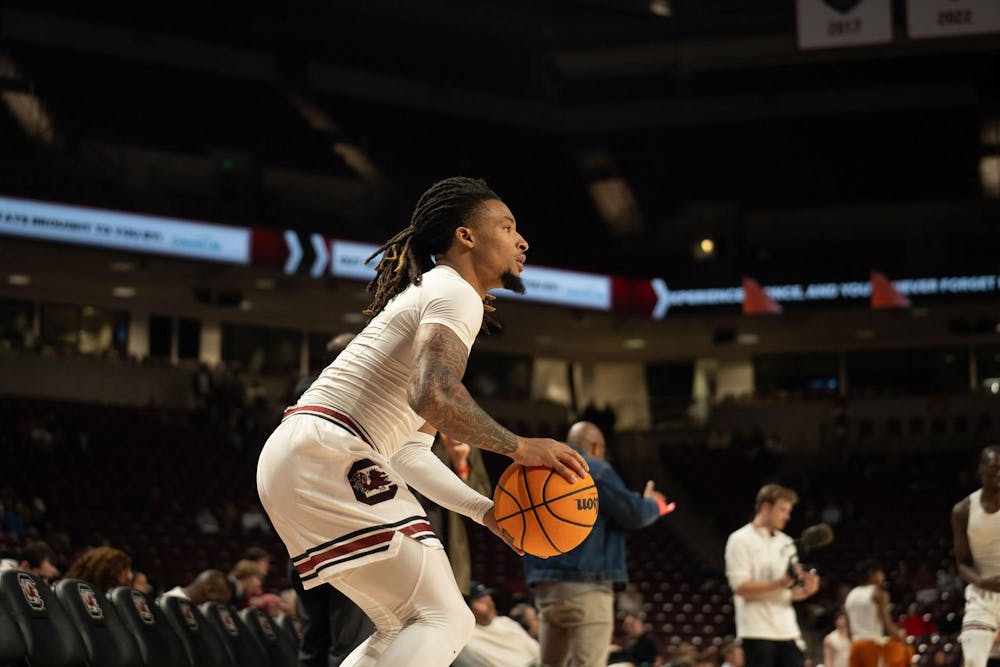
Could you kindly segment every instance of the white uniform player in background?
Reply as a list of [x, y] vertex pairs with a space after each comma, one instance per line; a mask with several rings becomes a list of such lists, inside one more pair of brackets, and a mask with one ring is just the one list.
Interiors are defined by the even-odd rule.
[[985, 667], [1000, 625], [1000, 446], [990, 446], [982, 450], [978, 467], [982, 487], [954, 506], [952, 513], [952, 522], [954, 549], [959, 574], [968, 584], [965, 592], [966, 602], [960, 639], [965, 667]]
[[369, 323], [291, 408], [264, 447], [258, 463], [257, 484], [262, 504], [286, 546], [305, 588], [332, 584], [359, 605], [374, 622], [377, 631], [346, 659], [343, 666], [410, 665], [448, 666], [468, 640], [475, 621], [458, 588], [443, 548], [407, 484], [441, 506], [464, 514], [500, 535], [492, 510], [492, 501], [470, 489], [429, 450], [436, 430], [474, 446], [508, 455], [520, 464], [549, 466], [571, 481], [587, 472], [586, 462], [571, 447], [546, 438], [520, 438], [497, 423], [478, 406], [461, 383], [469, 352], [490, 307], [487, 291], [501, 287], [524, 292], [520, 277], [528, 244], [517, 231], [512, 213], [483, 181], [455, 177], [436, 183], [420, 198], [409, 225], [379, 249], [382, 255], [369, 289], [373, 294]]

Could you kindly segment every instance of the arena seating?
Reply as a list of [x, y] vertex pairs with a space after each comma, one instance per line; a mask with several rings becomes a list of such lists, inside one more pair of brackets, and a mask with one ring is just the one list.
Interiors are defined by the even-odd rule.
[[[0, 414], [14, 432], [5, 432], [0, 465], [28, 462], [50, 474], [12, 479], [9, 484], [15, 495], [43, 497], [49, 509], [45, 521], [68, 532], [75, 547], [105, 540], [126, 550], [161, 589], [189, 582], [198, 571], [212, 566], [226, 570], [246, 547], [259, 544], [271, 550], [277, 564], [265, 585], [268, 590], [283, 589], [282, 546], [274, 535], [198, 534], [192, 520], [198, 508], [231, 499], [241, 508], [255, 500], [254, 470], [257, 452], [233, 450], [213, 425], [193, 423], [187, 413], [5, 398], [0, 403]], [[886, 564], [896, 615], [901, 615], [910, 604], [932, 617], [938, 630], [914, 638], [919, 664], [929, 664], [939, 652], [947, 665], [958, 659], [956, 636], [962, 608], [961, 590], [938, 590], [937, 576], [951, 565], [948, 513], [956, 501], [975, 487], [975, 451], [942, 448], [907, 459], [902, 449], [838, 456], [812, 470], [787, 459], [783, 452], [737, 443], [726, 449], [709, 448], [694, 436], [661, 449], [662, 462], [680, 479], [697, 480], [688, 489], [724, 535], [748, 519], [756, 490], [766, 481], [780, 481], [797, 489], [802, 497], [787, 531], [793, 535], [823, 518], [826, 505], [836, 505], [840, 514], [834, 544], [805, 558], [824, 576], [820, 595], [802, 606], [803, 621], [819, 630], [830, 625], [832, 612], [852, 582], [858, 561], [875, 556]], [[629, 568], [642, 598], [647, 621], [670, 655], [684, 645], [716, 647], [733, 632], [732, 599], [722, 572], [708, 570], [683, 544], [668, 521], [629, 535]], [[474, 577], [497, 589], [500, 607], [528, 596], [519, 558], [482, 526], [468, 524]], [[143, 656], [177, 653], [162, 664], [173, 664], [200, 653], [171, 633], [166, 636], [140, 619], [128, 589], [117, 589], [115, 601]], [[34, 452], [18, 438], [17, 426], [27, 419], [47, 421], [64, 443], [50, 454]], [[166, 603], [166, 616], [157, 606], [150, 614], [177, 627], [178, 616]], [[233, 621], [256, 646], [261, 638], [247, 629], [249, 616]], [[288, 617], [278, 620], [281, 638], [290, 644]], [[272, 653], [247, 660], [280, 660], [281, 650], [272, 646]], [[73, 442], [80, 432], [89, 436], [85, 449]], [[0, 548], [15, 549], [9, 535]], [[250, 650], [238, 642], [233, 650]]]

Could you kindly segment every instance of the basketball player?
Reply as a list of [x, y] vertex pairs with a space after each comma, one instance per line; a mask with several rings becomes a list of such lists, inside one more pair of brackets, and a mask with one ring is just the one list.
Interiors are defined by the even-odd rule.
[[900, 631], [891, 618], [889, 593], [882, 588], [886, 578], [882, 566], [870, 559], [861, 563], [858, 568], [859, 584], [848, 593], [845, 600], [845, 607], [852, 638], [849, 663], [851, 667], [906, 667], [909, 663], [908, 648], [899, 641]]
[[965, 593], [966, 603], [961, 634], [959, 640], [962, 646], [965, 667], [983, 667], [987, 664], [991, 648], [1000, 626], [1000, 542], [997, 538], [1000, 534], [1000, 446], [989, 446], [982, 450], [978, 468], [982, 487], [955, 505], [951, 515], [955, 556], [959, 574], [968, 584]]
[[464, 514], [499, 534], [490, 499], [471, 490], [429, 451], [437, 429], [460, 441], [509, 456], [518, 463], [551, 467], [571, 482], [588, 471], [585, 460], [569, 446], [550, 439], [518, 437], [494, 421], [472, 399], [461, 382], [470, 349], [490, 307], [487, 290], [503, 287], [522, 293], [521, 273], [528, 244], [518, 232], [512, 212], [483, 181], [454, 177], [434, 184], [419, 200], [409, 225], [378, 249], [382, 256], [371, 284], [370, 323], [326, 369], [286, 415], [262, 449], [256, 480], [262, 503], [289, 552], [307, 590], [328, 582], [357, 603], [375, 623], [376, 631], [341, 664], [359, 666], [416, 664], [428, 667], [449, 665], [469, 638], [475, 621], [457, 586], [444, 551], [407, 483], [441, 506]]

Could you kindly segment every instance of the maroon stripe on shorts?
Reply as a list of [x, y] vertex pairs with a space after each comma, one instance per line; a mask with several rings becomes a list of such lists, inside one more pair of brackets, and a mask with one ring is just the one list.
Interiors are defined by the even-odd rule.
[[405, 535], [410, 536], [420, 533], [433, 532], [430, 524], [423, 520], [403, 527], [369, 534], [352, 541], [338, 545], [294, 564], [300, 575], [305, 575], [328, 561], [339, 559], [348, 560], [344, 557], [356, 552], [379, 544], [391, 541], [395, 533], [399, 532]]
[[287, 409], [283, 414], [283, 420], [293, 415], [301, 413], [309, 414], [326, 418], [333, 421], [356, 437], [367, 443], [373, 448], [377, 449], [368, 436], [365, 430], [350, 417], [333, 409], [323, 406], [307, 405]]

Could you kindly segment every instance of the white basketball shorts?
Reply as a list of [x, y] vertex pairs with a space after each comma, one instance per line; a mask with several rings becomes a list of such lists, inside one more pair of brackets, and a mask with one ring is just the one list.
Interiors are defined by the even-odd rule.
[[364, 433], [346, 416], [322, 406], [306, 406], [286, 411], [285, 418], [268, 439], [258, 460], [257, 485], [260, 499], [279, 536], [284, 543], [306, 589], [328, 582], [349, 569], [396, 556], [402, 539], [408, 536], [431, 548], [443, 549], [443, 545], [432, 531], [422, 507], [384, 457], [359, 434]]

